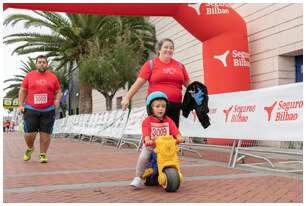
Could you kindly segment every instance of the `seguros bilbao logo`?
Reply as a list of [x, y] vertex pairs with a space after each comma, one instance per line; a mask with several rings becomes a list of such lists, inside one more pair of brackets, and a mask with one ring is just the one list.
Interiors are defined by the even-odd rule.
[[236, 67], [249, 67], [250, 65], [250, 57], [248, 53], [244, 51], [240, 51], [236, 49], [235, 49], [231, 51], [229, 50], [227, 50], [223, 53], [219, 55], [214, 55], [213, 58], [220, 61], [223, 65], [225, 68], [229, 65], [228, 64], [230, 57], [232, 58], [233, 66]]
[[205, 4], [206, 6], [206, 15], [212, 15], [229, 14], [230, 12], [229, 7], [230, 7], [228, 3], [207, 3]]
[[225, 115], [225, 122], [247, 122], [248, 120], [248, 113], [254, 113], [256, 109], [256, 105], [232, 105], [232, 106], [228, 108], [223, 110], [223, 111]]
[[[205, 6], [205, 14], [208, 15], [212, 15], [229, 14], [230, 12], [229, 7], [230, 7], [228, 3], [206, 3]], [[201, 8], [201, 3], [197, 3], [193, 4], [188, 4], [188, 7], [190, 7], [194, 9], [198, 16], [199, 15], [201, 14], [200, 6]]]
[[269, 105], [265, 107], [264, 108], [267, 114], [267, 121], [270, 122], [271, 120], [278, 121], [292, 121], [297, 120], [299, 116], [298, 109], [302, 109], [303, 107], [303, 100], [289, 101], [279, 100], [281, 101], [276, 101], [271, 104], [273, 105]]
[[229, 121], [228, 120], [229, 114], [231, 110], [233, 107], [233, 106], [229, 107], [228, 109], [224, 109], [223, 111], [225, 115], [225, 122]]
[[196, 11], [197, 15], [200, 15], [200, 9], [201, 3], [197, 3], [199, 4], [188, 4], [188, 7], [190, 7], [194, 9]]

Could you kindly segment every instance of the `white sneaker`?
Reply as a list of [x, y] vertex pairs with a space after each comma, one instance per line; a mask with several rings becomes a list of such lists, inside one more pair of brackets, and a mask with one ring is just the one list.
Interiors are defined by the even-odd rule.
[[130, 182], [130, 186], [132, 186], [136, 188], [139, 188], [141, 186], [142, 180], [140, 177], [135, 177], [131, 183]]

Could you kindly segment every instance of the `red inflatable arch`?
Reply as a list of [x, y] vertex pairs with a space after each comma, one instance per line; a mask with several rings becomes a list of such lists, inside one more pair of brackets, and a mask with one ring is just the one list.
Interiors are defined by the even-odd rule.
[[206, 3], [198, 4], [190, 4], [170, 3], [166, 4], [158, 3], [122, 3], [118, 4], [110, 3], [5, 3], [3, 6], [4, 10], [8, 8], [25, 9], [51, 11], [77, 13], [97, 14], [106, 15], [123, 15], [146, 16], [171, 16], [196, 38], [202, 42], [202, 48], [204, 75], [204, 81], [208, 88], [210, 94], [246, 90], [250, 90], [250, 83], [249, 60], [247, 34], [246, 26], [244, 20], [227, 4], [210, 4]]
[[[77, 13], [97, 14], [106, 15], [122, 15], [145, 16], [171, 16], [196, 38], [202, 42], [202, 49], [204, 76], [204, 81], [208, 88], [209, 93], [212, 94], [245, 90], [250, 90], [250, 79], [248, 46], [246, 25], [243, 19], [227, 4], [210, 4], [206, 3], [200, 4], [181, 4], [141, 3], [122, 3], [118, 4], [108, 3], [18, 3], [7, 3], [3, 5], [4, 10], [8, 8], [25, 9]], [[208, 144], [231, 144], [232, 140], [209, 139]]]

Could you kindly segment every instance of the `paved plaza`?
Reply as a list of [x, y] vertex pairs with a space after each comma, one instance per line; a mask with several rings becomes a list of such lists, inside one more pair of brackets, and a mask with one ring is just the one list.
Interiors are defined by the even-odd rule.
[[185, 179], [177, 193], [167, 193], [160, 186], [144, 187], [138, 190], [133, 189], [128, 185], [134, 176], [138, 153], [134, 147], [118, 149], [111, 145], [84, 142], [70, 138], [53, 138], [48, 153], [49, 163], [41, 164], [38, 159], [39, 151], [39, 137], [35, 144], [35, 150], [30, 161], [24, 162], [22, 158], [25, 148], [23, 136], [18, 133], [8, 133], [3, 136], [4, 159], [3, 168], [3, 199], [4, 203], [35, 202], [94, 202], [98, 203], [131, 202], [179, 202], [202, 203], [227, 203], [254, 202], [258, 203], [269, 202], [288, 203], [286, 202], [303, 203], [303, 179], [302, 174], [273, 172], [262, 170], [249, 169], [244, 167], [228, 168], [226, 162], [201, 159], [186, 155], [182, 157], [180, 162]]

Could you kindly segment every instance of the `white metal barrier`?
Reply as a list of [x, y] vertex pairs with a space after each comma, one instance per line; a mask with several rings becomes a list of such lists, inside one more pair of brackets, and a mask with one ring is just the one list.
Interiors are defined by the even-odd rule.
[[125, 126], [127, 121], [128, 115], [128, 111], [116, 110], [118, 111], [105, 112], [93, 114], [87, 114], [75, 115], [69, 116], [65, 118], [56, 120], [54, 126], [53, 134], [82, 135], [81, 139], [83, 139], [87, 136], [90, 141], [92, 141], [94, 137], [104, 139], [113, 140], [119, 142], [122, 137]]
[[[240, 142], [238, 145], [235, 141], [230, 157], [229, 165], [235, 166], [237, 159], [243, 158], [238, 154], [247, 149], [240, 147], [241, 139], [256, 140], [299, 141], [303, 141], [302, 129], [303, 109], [302, 83], [291, 84], [257, 90], [211, 95], [209, 102], [211, 125], [209, 128], [204, 130], [195, 116], [189, 114], [188, 118], [181, 117], [180, 122], [180, 130], [183, 136], [188, 137], [235, 139]], [[127, 110], [125, 111], [120, 110], [116, 111], [103, 112], [95, 114], [85, 114], [69, 116], [63, 119], [56, 120], [53, 133], [56, 134], [64, 133], [69, 134], [81, 134], [93, 137], [99, 137], [103, 139], [110, 139], [117, 141], [119, 149], [124, 144], [134, 144], [138, 149], [141, 144], [141, 124], [143, 120], [147, 115], [145, 106], [132, 109], [129, 115]], [[244, 152], [244, 156], [250, 155]], [[303, 155], [299, 151], [297, 155]], [[261, 157], [252, 155], [254, 157]]]
[[123, 136], [121, 141], [119, 145], [117, 146], [120, 148], [125, 144], [131, 144], [135, 145], [138, 150], [141, 146], [141, 138], [142, 130], [141, 128], [142, 122], [147, 116], [146, 107], [140, 107], [138, 108], [132, 108], [128, 118], [126, 126], [123, 132]]

